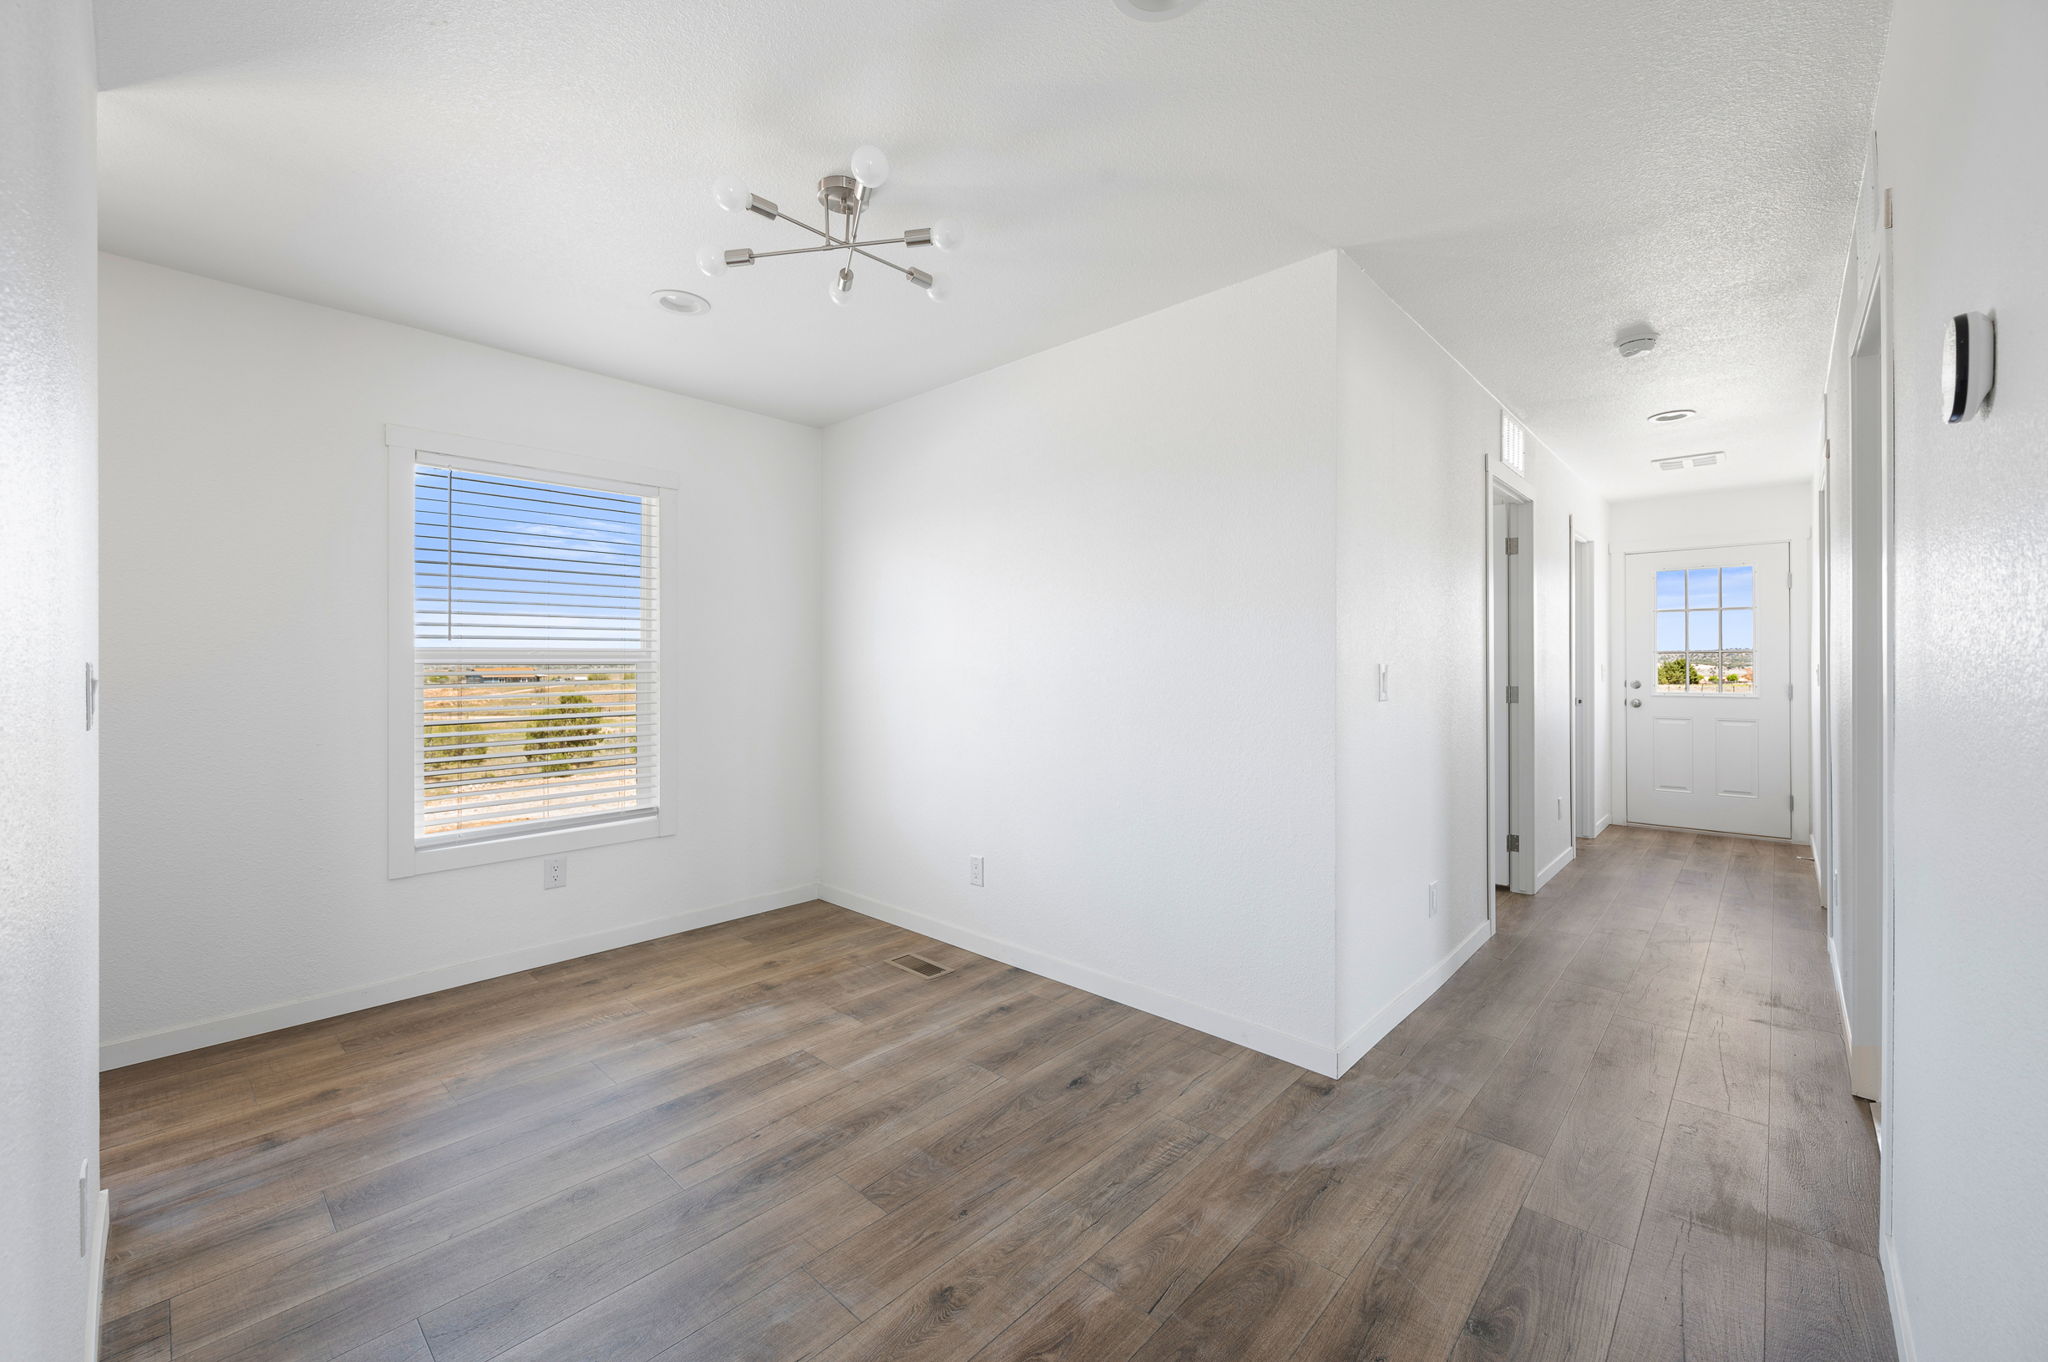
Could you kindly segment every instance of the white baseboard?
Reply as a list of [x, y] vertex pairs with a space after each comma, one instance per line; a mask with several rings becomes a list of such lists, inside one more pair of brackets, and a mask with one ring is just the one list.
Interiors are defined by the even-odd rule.
[[1918, 1354], [1905, 1302], [1905, 1293], [1901, 1282], [1894, 1237], [1887, 1235], [1881, 1239], [1879, 1258], [1892, 1320], [1898, 1362], [1917, 1362]]
[[821, 896], [819, 884], [804, 884], [715, 906], [317, 996], [106, 1043], [101, 1048], [101, 1069], [107, 1070], [206, 1047], [530, 969], [814, 900]]
[[1565, 867], [1576, 858], [1576, 845], [1569, 845], [1547, 864], [1537, 872], [1534, 889], [1538, 892]]
[[946, 923], [839, 886], [824, 885], [821, 895], [828, 902], [1069, 985], [1331, 1077], [1336, 1077], [1336, 1052], [1328, 1045], [1237, 1017], [1169, 993], [1018, 944]]
[[91, 1267], [87, 1338], [85, 1362], [95, 1362], [99, 1356], [107, 1253], [110, 1235], [110, 1192], [103, 1188], [97, 1193], [97, 1209], [91, 1234], [88, 1256]]
[[1601, 815], [1596, 821], [1593, 833], [1595, 838], [1615, 824], [1611, 815]]
[[1337, 1072], [1340, 1077], [1454, 974], [1493, 934], [1493, 924], [1490, 918], [1483, 921], [1447, 955], [1342, 1042], [1339, 1048]]

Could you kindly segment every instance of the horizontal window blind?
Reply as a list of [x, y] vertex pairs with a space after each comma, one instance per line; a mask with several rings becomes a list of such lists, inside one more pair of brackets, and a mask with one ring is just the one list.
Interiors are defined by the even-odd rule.
[[440, 844], [647, 815], [659, 804], [658, 495], [655, 490], [536, 480], [421, 459], [414, 466], [413, 531], [415, 840]]

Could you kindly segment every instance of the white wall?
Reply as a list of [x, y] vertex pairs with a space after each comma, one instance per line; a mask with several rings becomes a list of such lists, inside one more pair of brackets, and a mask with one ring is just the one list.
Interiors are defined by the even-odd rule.
[[[1792, 570], [1789, 670], [1795, 687], [1789, 734], [1791, 785], [1796, 801], [1793, 811], [1792, 837], [1804, 843], [1811, 837], [1812, 802], [1813, 574], [1812, 549], [1813, 487], [1805, 481], [1718, 490], [1702, 490], [1614, 503], [1610, 507], [1611, 573], [1621, 571], [1620, 554], [1786, 541]], [[1626, 592], [1616, 591], [1611, 594], [1608, 661], [1615, 675], [1624, 666]], [[1626, 760], [1625, 737], [1614, 744], [1611, 779], [1622, 795], [1616, 805], [1625, 803]], [[1820, 441], [1817, 410], [1815, 441]]]
[[[1961, 1358], [2001, 1362], [2041, 1356], [2037, 1293], [2048, 1272], [2048, 1162], [2041, 1150], [2048, 1095], [2039, 1078], [2048, 1043], [2048, 914], [2042, 911], [2040, 832], [2047, 818], [2048, 706], [2043, 703], [2043, 660], [2048, 658], [2048, 485], [2041, 476], [2048, 435], [2048, 259], [2041, 242], [2048, 201], [2039, 141], [2048, 111], [2040, 58], [2048, 49], [2048, 9], [2035, 0], [1898, 0], [1877, 116], [1879, 186], [1893, 192], [1896, 559], [1893, 856], [1895, 881], [1894, 1024], [1886, 1119], [1887, 1253], [1905, 1348], [1924, 1362]], [[1967, 309], [1994, 313], [1998, 326], [1996, 391], [1985, 418], [1951, 428], [1940, 419], [1939, 356], [1944, 319]]]
[[[1534, 854], [1547, 878], [1570, 859], [1571, 696], [1568, 593], [1571, 533], [1604, 540], [1604, 503], [1537, 438], [1528, 440], [1525, 477], [1499, 466], [1500, 408], [1487, 391], [1346, 257], [1338, 257], [1340, 630], [1338, 835], [1337, 866], [1340, 1056], [1347, 1067], [1486, 938], [1492, 890], [1487, 833], [1487, 507], [1490, 472], [1532, 498], [1534, 523], [1527, 559], [1534, 573]], [[1604, 728], [1596, 726], [1595, 806], [1605, 814]], [[1377, 664], [1389, 663], [1389, 701], [1377, 700]], [[1429, 919], [1427, 885], [1440, 883], [1442, 912]]]
[[[818, 431], [116, 257], [103, 257], [104, 688], [105, 1058], [125, 1063], [812, 897], [818, 876]], [[386, 422], [675, 469], [683, 489], [665, 547], [683, 555], [681, 599], [668, 601], [667, 722], [684, 724], [682, 769], [663, 774], [683, 813], [680, 835], [572, 853], [568, 888], [543, 892], [533, 860], [386, 879]]]
[[84, 727], [84, 667], [95, 656], [93, 63], [90, 7], [78, 0], [28, 0], [0, 9], [0, 406], [0, 770], [0, 1103], [0, 1354], [59, 1362], [88, 1357], [101, 1244], [80, 1242], [80, 1165], [97, 1190], [95, 738]]
[[[1327, 1072], [1350, 1063], [1486, 937], [1484, 590], [1485, 455], [1497, 449], [1499, 407], [1346, 257], [1332, 252], [831, 428], [827, 436], [826, 871], [828, 897]], [[1604, 534], [1601, 501], [1535, 445], [1527, 488], [1539, 501], [1539, 805], [1569, 784], [1567, 515]], [[1560, 866], [1571, 842], [1562, 817], [1539, 833]], [[1391, 702], [1374, 699], [1376, 662], [1393, 663]], [[1428, 919], [1426, 883], [1443, 883], [1445, 914]], [[986, 857], [987, 886], [967, 885], [968, 856]]]
[[[1326, 256], [1254, 279], [835, 426], [827, 432], [825, 762], [828, 897], [1309, 1065], [1331, 1064], [1335, 787], [1335, 453], [1333, 264]], [[986, 887], [967, 885], [968, 856], [986, 857]]]

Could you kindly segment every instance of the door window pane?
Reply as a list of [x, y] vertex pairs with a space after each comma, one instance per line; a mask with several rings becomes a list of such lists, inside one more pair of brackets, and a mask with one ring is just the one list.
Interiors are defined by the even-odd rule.
[[1743, 566], [1661, 571], [1656, 574], [1655, 640], [1658, 660], [1657, 691], [1664, 694], [1754, 694], [1755, 568]]
[[1721, 603], [1722, 608], [1750, 607], [1754, 606], [1754, 568], [1748, 566], [1721, 568]]

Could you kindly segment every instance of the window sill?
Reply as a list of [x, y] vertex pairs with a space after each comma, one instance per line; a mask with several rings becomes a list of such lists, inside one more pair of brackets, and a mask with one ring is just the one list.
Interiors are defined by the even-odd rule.
[[502, 836], [435, 847], [421, 847], [411, 839], [409, 828], [403, 841], [392, 844], [388, 877], [392, 879], [513, 860], [526, 859], [668, 835], [673, 832], [665, 812], [651, 811], [645, 814], [604, 823], [512, 833]]

